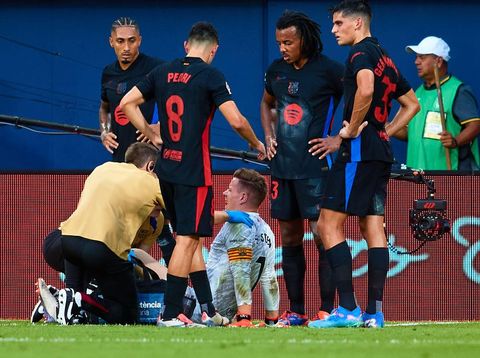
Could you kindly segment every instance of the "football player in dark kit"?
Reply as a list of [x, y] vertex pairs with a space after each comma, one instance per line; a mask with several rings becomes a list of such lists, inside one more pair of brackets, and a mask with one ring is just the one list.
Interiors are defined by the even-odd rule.
[[[114, 49], [117, 60], [103, 69], [101, 80], [101, 102], [99, 110], [99, 116], [102, 144], [112, 155], [112, 161], [123, 162], [126, 150], [129, 145], [137, 141], [136, 129], [129, 121], [125, 114], [118, 108], [121, 98], [148, 73], [163, 61], [146, 55], [139, 52], [142, 39], [139, 26], [135, 20], [127, 17], [122, 17], [112, 22], [111, 33], [109, 40], [110, 46]], [[153, 100], [143, 104], [140, 108], [142, 115], [150, 123], [153, 117], [155, 104]]]
[[[327, 319], [310, 322], [308, 327], [319, 328], [342, 327], [384, 327], [384, 319], [382, 311], [383, 292], [389, 265], [389, 257], [385, 232], [383, 228], [386, 193], [393, 158], [389, 137], [404, 127], [419, 110], [419, 105], [414, 93], [395, 65], [393, 61], [370, 32], [371, 9], [367, 1], [343, 1], [331, 9], [333, 21], [332, 32], [340, 46], [352, 46], [347, 59], [344, 80], [344, 90], [345, 102], [343, 127], [339, 133], [343, 140], [336, 160], [328, 178], [318, 224], [318, 230], [327, 251], [327, 256], [333, 271], [339, 298], [339, 306]], [[352, 257], [343, 232], [344, 223], [349, 215], [359, 217], [360, 232], [368, 243], [368, 303], [363, 314], [355, 299], [352, 278]], [[400, 108], [390, 124], [386, 126], [393, 99], [399, 102]]]
[[[104, 146], [112, 155], [112, 162], [123, 162], [127, 148], [137, 141], [137, 129], [131, 124], [126, 116], [118, 107], [123, 96], [153, 69], [165, 61], [151, 57], [139, 52], [142, 39], [138, 23], [129, 17], [121, 17], [113, 22], [111, 27], [110, 46], [114, 49], [117, 59], [114, 63], [106, 66], [102, 72], [101, 85], [101, 102], [99, 112], [99, 118], [101, 130], [101, 139]], [[168, 265], [175, 243], [168, 224], [168, 219], [157, 241], [162, 252], [162, 256]], [[154, 115], [155, 101], [151, 100], [141, 105], [139, 111], [150, 124]], [[168, 213], [164, 212], [165, 218], [169, 219]]]
[[[218, 36], [214, 27], [208, 23], [200, 22], [193, 25], [188, 38], [184, 45], [187, 53], [186, 57], [158, 67], [124, 97], [120, 105], [133, 124], [157, 146], [163, 143], [156, 167], [168, 211], [171, 215], [177, 242], [168, 269], [165, 308], [162, 318], [158, 323], [159, 326], [180, 326], [191, 325], [191, 321], [182, 314], [182, 301], [189, 275], [204, 315], [202, 321], [208, 325], [223, 325], [227, 323], [215, 310], [201, 250], [202, 246], [200, 237], [212, 236], [213, 212], [212, 201], [213, 197], [210, 149], [210, 128], [214, 113], [217, 107], [236, 132], [260, 153], [260, 159], [265, 158], [265, 148], [255, 135], [249, 123], [237, 108], [223, 74], [211, 65], [218, 48]], [[138, 105], [152, 98], [156, 99], [159, 111], [161, 137], [150, 128], [145, 120], [138, 116]]]
[[271, 216], [279, 220], [282, 242], [282, 266], [291, 308], [279, 318], [279, 325], [303, 325], [309, 320], [305, 313], [304, 284], [306, 265], [303, 245], [304, 229], [304, 219], [308, 220], [319, 254], [319, 276], [321, 296], [321, 307], [314, 319], [322, 319], [328, 316], [333, 308], [335, 292], [335, 288], [323, 246], [317, 234], [316, 226], [319, 215], [319, 204], [323, 194], [326, 176], [332, 163], [331, 153], [339, 148], [341, 138], [329, 136], [333, 120], [333, 116], [343, 92], [342, 80], [343, 66], [322, 54], [319, 25], [302, 13], [294, 11], [285, 11], [276, 23], [276, 38], [282, 58], [274, 61], [266, 71], [265, 80], [265, 89], [261, 103], [261, 114], [262, 124], [265, 134], [268, 158], [271, 159]]

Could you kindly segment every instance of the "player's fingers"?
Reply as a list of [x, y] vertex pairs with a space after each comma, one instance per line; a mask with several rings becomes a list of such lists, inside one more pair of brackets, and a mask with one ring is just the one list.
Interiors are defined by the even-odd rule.
[[359, 126], [359, 130], [361, 131], [369, 124], [367, 123], [369, 122], [365, 121]]
[[319, 160], [321, 160], [325, 158], [331, 151], [330, 150], [326, 150], [320, 157], [319, 155]]
[[314, 138], [310, 140], [309, 140], [308, 144], [312, 144], [319, 143], [324, 140], [322, 139], [324, 138]]

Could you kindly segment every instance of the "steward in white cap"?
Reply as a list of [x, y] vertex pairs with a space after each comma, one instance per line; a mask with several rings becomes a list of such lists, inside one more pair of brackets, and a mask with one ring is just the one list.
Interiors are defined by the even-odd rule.
[[[449, 148], [451, 159], [451, 170], [478, 170], [480, 161], [478, 146], [476, 137], [480, 132], [480, 122], [478, 105], [471, 87], [465, 84], [457, 78], [448, 73], [448, 62], [450, 58], [450, 47], [443, 39], [433, 36], [428, 36], [417, 45], [406, 46], [406, 52], [416, 54], [415, 63], [418, 75], [424, 82], [415, 92], [420, 104], [421, 109], [402, 132], [398, 132], [395, 137], [408, 141], [407, 150], [407, 166], [429, 170], [447, 170], [445, 148]], [[439, 103], [435, 83], [434, 67], [437, 67], [439, 76], [445, 116], [445, 129], [442, 131]]]

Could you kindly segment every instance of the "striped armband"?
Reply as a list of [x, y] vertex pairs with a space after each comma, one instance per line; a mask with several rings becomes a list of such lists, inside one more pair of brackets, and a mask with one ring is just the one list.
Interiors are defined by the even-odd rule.
[[227, 251], [228, 255], [228, 258], [230, 262], [244, 260], [250, 260], [252, 259], [252, 255], [253, 253], [252, 248], [244, 247], [237, 247], [239, 248], [234, 248], [230, 249]]

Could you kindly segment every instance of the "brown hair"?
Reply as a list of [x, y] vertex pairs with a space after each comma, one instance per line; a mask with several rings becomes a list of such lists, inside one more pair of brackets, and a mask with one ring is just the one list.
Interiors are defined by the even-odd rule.
[[140, 168], [150, 161], [156, 162], [158, 153], [157, 149], [152, 145], [147, 143], [141, 142], [135, 142], [128, 147], [125, 154], [125, 162], [133, 164], [137, 167]]
[[249, 191], [253, 198], [255, 205], [259, 206], [264, 200], [267, 194], [267, 185], [264, 176], [252, 169], [241, 168], [235, 171], [233, 175], [234, 178], [237, 178], [242, 186]]

